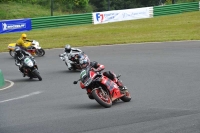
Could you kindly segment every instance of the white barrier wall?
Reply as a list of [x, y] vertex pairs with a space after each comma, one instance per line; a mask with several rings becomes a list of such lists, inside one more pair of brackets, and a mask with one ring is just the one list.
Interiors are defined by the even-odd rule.
[[147, 18], [153, 17], [152, 16], [153, 7], [146, 7], [144, 8], [127, 9], [125, 10], [117, 10], [102, 12], [97, 12], [93, 13], [93, 24], [99, 24], [113, 22], [122, 21], [131, 20]]
[[200, 0], [199, 2], [199, 12], [200, 10]]

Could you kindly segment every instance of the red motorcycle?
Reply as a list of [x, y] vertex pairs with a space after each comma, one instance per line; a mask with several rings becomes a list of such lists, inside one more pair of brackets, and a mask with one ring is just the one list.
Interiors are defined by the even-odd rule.
[[[74, 81], [74, 84], [77, 84], [79, 80], [80, 82], [80, 86], [82, 89], [86, 89], [88, 96], [90, 99], [94, 99], [101, 105], [106, 108], [107, 108], [111, 107], [113, 102], [120, 100], [120, 99], [125, 102], [129, 102], [131, 99], [130, 92], [129, 94], [128, 90], [120, 91], [119, 86], [113, 81], [107, 77], [105, 76], [100, 72], [95, 72], [91, 67], [87, 67], [87, 68], [82, 70], [80, 74], [80, 79], [76, 81]], [[120, 75], [116, 77], [119, 78], [120, 76]]]

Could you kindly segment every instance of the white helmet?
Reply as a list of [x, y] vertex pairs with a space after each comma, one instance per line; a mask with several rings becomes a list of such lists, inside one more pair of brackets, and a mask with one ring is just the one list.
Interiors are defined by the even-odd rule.
[[65, 51], [66, 53], [70, 53], [71, 49], [71, 46], [68, 44], [66, 44], [65, 47]]

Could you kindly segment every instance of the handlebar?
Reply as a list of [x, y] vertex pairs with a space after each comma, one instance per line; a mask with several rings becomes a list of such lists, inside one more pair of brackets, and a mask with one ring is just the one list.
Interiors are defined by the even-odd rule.
[[79, 81], [74, 81], [73, 84], [77, 84], [78, 82]]

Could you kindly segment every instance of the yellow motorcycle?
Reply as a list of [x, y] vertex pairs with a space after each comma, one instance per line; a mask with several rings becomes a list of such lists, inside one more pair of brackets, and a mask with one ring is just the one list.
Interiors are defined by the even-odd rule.
[[[29, 42], [25, 43], [26, 49], [27, 47], [27, 52], [28, 52], [33, 56], [40, 56], [40, 57], [45, 55], [45, 53], [44, 49], [43, 49], [39, 46], [39, 42], [35, 40], [31, 41], [33, 42]], [[14, 51], [16, 44], [17, 43], [12, 43], [8, 44], [8, 46], [9, 53], [14, 59], [14, 54], [15, 56]]]

